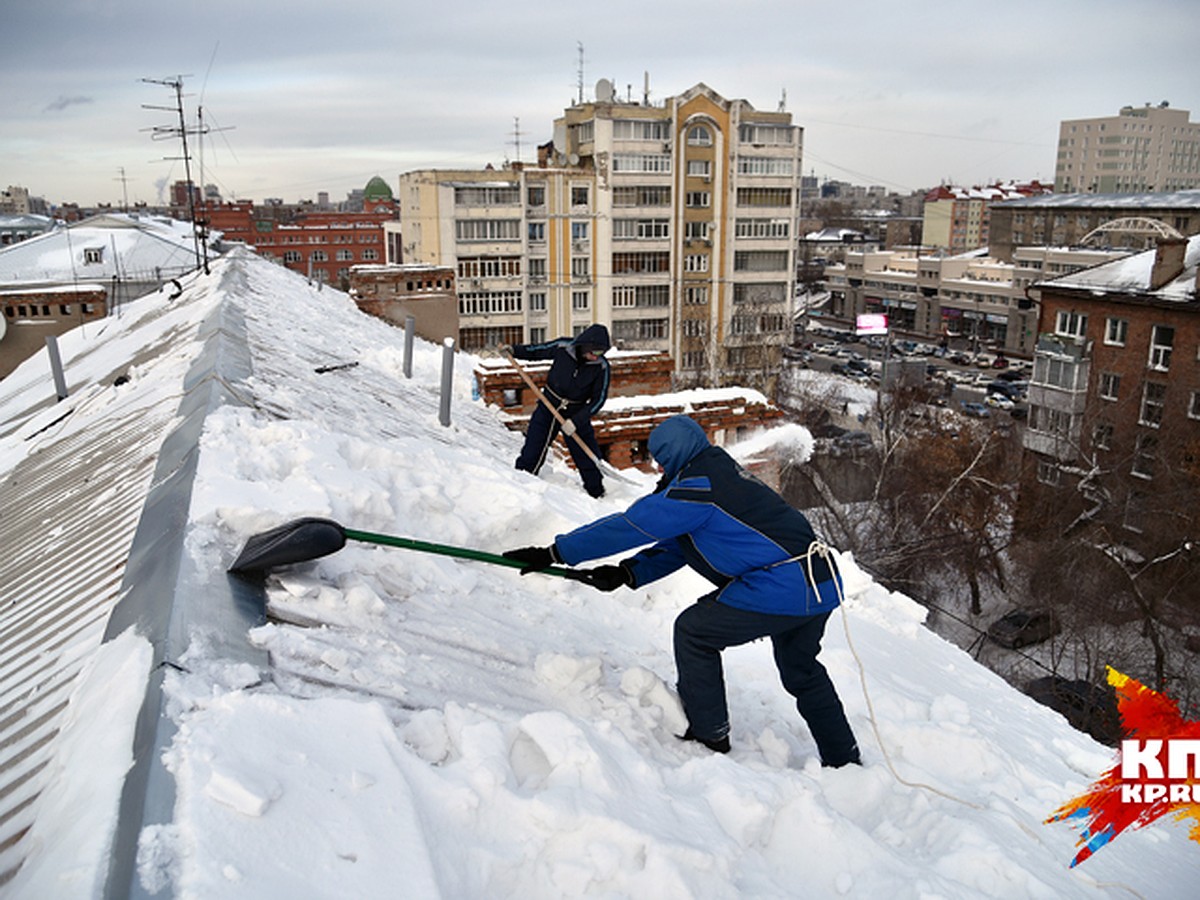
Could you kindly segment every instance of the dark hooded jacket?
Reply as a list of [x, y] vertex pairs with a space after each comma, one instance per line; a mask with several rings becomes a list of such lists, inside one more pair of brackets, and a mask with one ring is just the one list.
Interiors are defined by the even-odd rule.
[[839, 604], [840, 585], [836, 574], [821, 555], [807, 553], [817, 539], [806, 517], [785, 502], [779, 494], [746, 471], [722, 449], [710, 445], [702, 428], [687, 416], [675, 416], [658, 425], [650, 434], [649, 450], [665, 471], [658, 489], [623, 512], [611, 515], [556, 538], [555, 545], [562, 559], [571, 565], [616, 554], [650, 543], [654, 544], [621, 563], [632, 572], [634, 586], [646, 585], [688, 564], [718, 587], [717, 600], [738, 608], [773, 614], [808, 615], [831, 611]]
[[548, 399], [563, 409], [568, 417], [586, 409], [589, 416], [598, 412], [606, 401], [610, 377], [609, 361], [602, 356], [590, 362], [583, 359], [582, 349], [591, 348], [601, 355], [611, 347], [608, 329], [603, 324], [593, 324], [573, 339], [564, 337], [550, 342], [514, 346], [511, 353], [519, 359], [552, 361], [545, 388]]

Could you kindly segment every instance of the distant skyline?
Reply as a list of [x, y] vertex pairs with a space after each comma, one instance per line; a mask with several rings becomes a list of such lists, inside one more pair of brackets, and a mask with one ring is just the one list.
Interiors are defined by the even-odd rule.
[[453, 2], [435, 5], [369, 0], [342, 5], [216, 0], [165, 5], [147, 0], [58, 0], [48, 3], [6, 5], [4, 58], [0, 62], [0, 186], [19, 185], [52, 203], [160, 203], [184, 173], [177, 139], [152, 140], [152, 128], [179, 124], [173, 113], [143, 107], [173, 107], [173, 91], [152, 82], [183, 76], [186, 123], [195, 128], [200, 107], [209, 135], [189, 138], [193, 181], [216, 184], [225, 199], [314, 199], [324, 190], [335, 203], [379, 174], [395, 189], [400, 173], [425, 168], [481, 168], [515, 159], [532, 162], [564, 109], [608, 78], [621, 98], [641, 99], [647, 74], [653, 104], [702, 82], [727, 98], [743, 98], [762, 111], [783, 107], [804, 130], [803, 173], [906, 193], [943, 183], [968, 186], [1002, 180], [1053, 180], [1060, 120], [1115, 115], [1122, 106], [1167, 103], [1200, 119], [1200, 64], [1193, 44], [1200, 31], [1200, 5], [1191, 0], [1012, 2], [1003, 5], [937, 0], [910, 7], [870, 0], [849, 7], [782, 0], [613, 2], [601, 5]]

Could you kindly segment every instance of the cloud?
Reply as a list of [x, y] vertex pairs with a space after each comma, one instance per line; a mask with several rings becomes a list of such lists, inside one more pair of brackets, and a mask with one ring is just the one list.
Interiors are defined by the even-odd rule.
[[46, 112], [60, 112], [71, 106], [78, 105], [86, 105], [94, 102], [92, 97], [86, 96], [76, 96], [68, 97], [60, 95], [57, 99], [46, 106], [43, 111]]

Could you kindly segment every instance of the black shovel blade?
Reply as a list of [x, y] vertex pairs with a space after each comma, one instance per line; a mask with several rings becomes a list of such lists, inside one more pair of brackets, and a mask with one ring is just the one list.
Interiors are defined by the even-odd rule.
[[229, 568], [229, 572], [242, 575], [259, 574], [276, 567], [316, 559], [340, 550], [346, 543], [346, 534], [341, 525], [329, 519], [305, 517], [253, 536], [248, 539], [241, 553]]

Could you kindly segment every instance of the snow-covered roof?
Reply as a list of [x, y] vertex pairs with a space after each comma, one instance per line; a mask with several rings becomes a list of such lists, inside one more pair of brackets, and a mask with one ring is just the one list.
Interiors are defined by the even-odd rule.
[[[23, 509], [23, 526], [2, 535], [0, 626], [9, 654], [0, 670], [5, 709], [0, 795], [6, 897], [513, 897], [1050, 896], [1057, 897], [1188, 896], [1194, 889], [1196, 848], [1176, 822], [1128, 833], [1074, 870], [1075, 830], [1042, 821], [1113, 764], [1111, 753], [923, 627], [923, 608], [878, 586], [843, 552], [846, 604], [830, 621], [822, 655], [864, 751], [865, 767], [825, 771], [762, 642], [726, 651], [734, 751], [723, 757], [674, 738], [682, 730], [669, 637], [674, 616], [711, 586], [686, 571], [641, 589], [601, 594], [575, 582], [363, 541], [259, 583], [224, 572], [249, 535], [311, 513], [374, 532], [491, 551], [544, 542], [599, 515], [618, 513], [655, 484], [636, 471], [599, 501], [584, 495], [574, 471], [555, 458], [538, 478], [512, 468], [521, 438], [503, 428], [502, 413], [471, 398], [473, 356], [454, 359], [451, 425], [439, 423], [442, 347], [418, 340], [411, 379], [404, 376], [402, 332], [359, 312], [349, 297], [238, 249], [186, 280], [179, 298], [168, 291], [128, 304], [121, 317], [59, 337], [72, 398], [54, 403], [43, 352], [0, 383], [0, 475], [4, 510]], [[778, 440], [811, 447], [792, 425]]]
[[1110, 294], [1117, 293], [1151, 296], [1157, 299], [1181, 302], [1195, 301], [1197, 297], [1197, 271], [1200, 266], [1200, 235], [1188, 239], [1182, 270], [1174, 279], [1155, 290], [1150, 289], [1151, 277], [1156, 255], [1156, 250], [1140, 252], [1051, 280], [1039, 283], [1040, 287], [1071, 289]]
[[1088, 193], [1066, 194], [1044, 194], [1003, 201], [1003, 208], [1060, 208], [1117, 208], [1134, 210], [1151, 209], [1200, 208], [1200, 190], [1193, 189], [1170, 192], [1144, 193], [1118, 193], [1096, 194]]
[[[196, 268], [196, 251], [190, 225], [167, 217], [132, 214], [110, 213], [91, 217], [63, 228], [59, 228], [0, 249], [0, 285], [28, 283], [72, 283], [76, 281], [109, 281], [116, 277], [124, 280], [152, 282], [172, 278]], [[215, 247], [220, 235], [215, 232], [210, 238], [210, 247]]]

